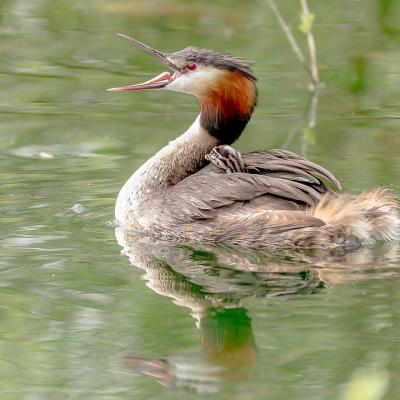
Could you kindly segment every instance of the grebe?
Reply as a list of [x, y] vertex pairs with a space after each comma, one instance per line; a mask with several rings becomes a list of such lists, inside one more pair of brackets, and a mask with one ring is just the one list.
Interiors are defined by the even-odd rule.
[[324, 180], [340, 191], [340, 184], [329, 171], [287, 150], [255, 151], [243, 155], [230, 146], [241, 134], [251, 116], [257, 101], [256, 79], [249, 62], [225, 53], [190, 46], [174, 53], [165, 54], [125, 35], [120, 35], [155, 58], [171, 70], [140, 84], [111, 88], [110, 91], [131, 91], [165, 89], [194, 95], [200, 99], [200, 113], [187, 131], [163, 148], [146, 162], [129, 178], [118, 195], [115, 212], [117, 222], [121, 226], [162, 238], [190, 241], [207, 241], [255, 247], [310, 247], [329, 248], [338, 246], [355, 247], [381, 239], [386, 240], [398, 239], [399, 234], [399, 216], [397, 203], [388, 189], [380, 188], [357, 195], [346, 193], [338, 194], [326, 186]]

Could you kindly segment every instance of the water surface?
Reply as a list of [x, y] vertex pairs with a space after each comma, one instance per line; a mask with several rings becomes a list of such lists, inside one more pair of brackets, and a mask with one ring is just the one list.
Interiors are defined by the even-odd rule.
[[[271, 252], [234, 249], [221, 246], [194, 246], [154, 242], [113, 231], [113, 205], [120, 186], [141, 163], [190, 124], [197, 112], [197, 99], [169, 92], [109, 93], [105, 88], [142, 81], [163, 70], [153, 60], [114, 35], [118, 32], [128, 33], [161, 50], [172, 51], [191, 45], [229, 51], [255, 61], [260, 93], [258, 110], [236, 147], [242, 151], [287, 146], [332, 170], [347, 190], [358, 191], [379, 185], [389, 186], [400, 196], [399, 115], [400, 64], [398, 19], [400, 5], [395, 0], [363, 1], [309, 2], [316, 17], [315, 28], [321, 78], [325, 86], [320, 95], [316, 129], [309, 131], [304, 113], [308, 101], [307, 76], [299, 65], [265, 1], [150, 1], [0, 0], [0, 132], [1, 290], [0, 391], [2, 399], [295, 399], [396, 399], [400, 397], [400, 375], [399, 245], [378, 245], [353, 252]], [[299, 5], [294, 1], [279, 1], [279, 7], [303, 44], [305, 40], [297, 30]]]

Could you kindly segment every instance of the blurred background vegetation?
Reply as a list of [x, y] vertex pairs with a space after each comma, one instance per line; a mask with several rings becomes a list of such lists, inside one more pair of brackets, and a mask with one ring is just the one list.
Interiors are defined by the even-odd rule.
[[[315, 19], [313, 29], [317, 45], [320, 78], [324, 85], [320, 94], [316, 127], [304, 137], [305, 115], [309, 98], [308, 79], [265, 0], [85, 0], [0, 0], [0, 209], [3, 227], [0, 233], [0, 313], [2, 320], [0, 335], [1, 399], [130, 399], [134, 398], [277, 399], [396, 399], [400, 398], [399, 284], [397, 247], [330, 259], [331, 272], [313, 258], [285, 254], [285, 264], [256, 254], [226, 253], [225, 249], [171, 249], [160, 244], [139, 250], [129, 258], [119, 255], [121, 250], [114, 237], [113, 206], [118, 190], [136, 167], [190, 124], [198, 111], [197, 99], [171, 92], [109, 93], [106, 88], [139, 82], [163, 70], [153, 59], [116, 36], [118, 32], [129, 34], [162, 51], [175, 51], [190, 45], [227, 51], [254, 61], [259, 83], [259, 104], [252, 121], [236, 145], [241, 151], [286, 146], [293, 151], [307, 151], [307, 156], [331, 169], [349, 191], [385, 184], [400, 195], [400, 27], [400, 2], [396, 0], [308, 0]], [[306, 53], [305, 38], [298, 28], [300, 7], [297, 0], [275, 0], [279, 8]], [[233, 362], [246, 368], [245, 374], [225, 374], [224, 366]], [[128, 353], [128, 362], [121, 367], [119, 352]], [[142, 278], [143, 271], [133, 266], [146, 269], [148, 288]], [[172, 393], [162, 386], [173, 386]]]

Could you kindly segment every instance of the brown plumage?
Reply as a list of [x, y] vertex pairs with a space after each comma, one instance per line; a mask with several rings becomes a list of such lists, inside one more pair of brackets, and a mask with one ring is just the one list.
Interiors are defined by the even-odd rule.
[[202, 97], [200, 103], [201, 117], [200, 122], [202, 127], [207, 130], [210, 134], [220, 139], [225, 143], [230, 144], [234, 142], [241, 134], [249, 120], [256, 104], [257, 98], [257, 93], [254, 82], [238, 72], [224, 71], [222, 77], [208, 90], [206, 95]]
[[[199, 98], [201, 113], [188, 131], [162, 149], [135, 172], [120, 191], [116, 206], [116, 218], [121, 225], [162, 238], [170, 238], [188, 241], [208, 241], [256, 247], [328, 247], [342, 246], [353, 248], [382, 239], [386, 240], [397, 239], [399, 234], [399, 220], [398, 205], [389, 190], [381, 188], [359, 195], [339, 194], [328, 188], [327, 183], [341, 190], [338, 180], [327, 170], [291, 152], [283, 150], [257, 151], [242, 155], [227, 145], [237, 139], [250, 118], [257, 101], [256, 80], [248, 62], [225, 53], [191, 47], [178, 52], [166, 55], [130, 38], [128, 39], [173, 70], [174, 74], [164, 73], [142, 84], [111, 89], [117, 91], [152, 89], [165, 89], [192, 94]], [[236, 162], [229, 167], [229, 158]]]
[[[321, 167], [290, 152], [279, 150], [273, 150], [269, 152], [254, 152], [242, 155], [246, 166], [256, 168], [259, 172], [233, 173], [229, 174], [212, 164], [183, 180], [166, 191], [162, 209], [165, 223], [180, 222], [174, 230], [176, 235], [194, 241], [212, 241], [232, 244], [275, 247], [332, 247], [340, 245], [354, 247], [381, 239], [388, 240], [397, 238], [398, 220], [398, 210], [396, 202], [388, 189], [381, 188], [361, 195], [338, 194], [328, 189], [322, 178], [339, 188], [339, 183], [333, 175]], [[179, 204], [179, 214], [176, 209], [172, 203]], [[165, 225], [163, 231], [169, 231]]]

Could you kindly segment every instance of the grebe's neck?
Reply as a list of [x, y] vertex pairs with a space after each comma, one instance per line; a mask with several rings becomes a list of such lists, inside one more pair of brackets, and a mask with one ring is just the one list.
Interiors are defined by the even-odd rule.
[[122, 222], [126, 216], [127, 207], [130, 203], [131, 212], [134, 208], [139, 214], [147, 202], [161, 196], [162, 192], [168, 187], [176, 184], [188, 176], [194, 173], [203, 167], [206, 163], [205, 154], [209, 153], [211, 149], [221, 143], [221, 141], [207, 132], [200, 124], [200, 114], [187, 131], [164, 147], [148, 160], [130, 177], [121, 190], [118, 196], [116, 207], [116, 219]]
[[200, 124], [200, 114], [185, 133], [169, 143], [146, 162], [137, 172], [142, 176], [146, 175], [146, 179], [155, 188], [163, 188], [176, 184], [188, 176], [196, 172], [206, 164], [205, 155], [214, 147], [218, 145], [220, 141], [216, 138], [208, 133]]

